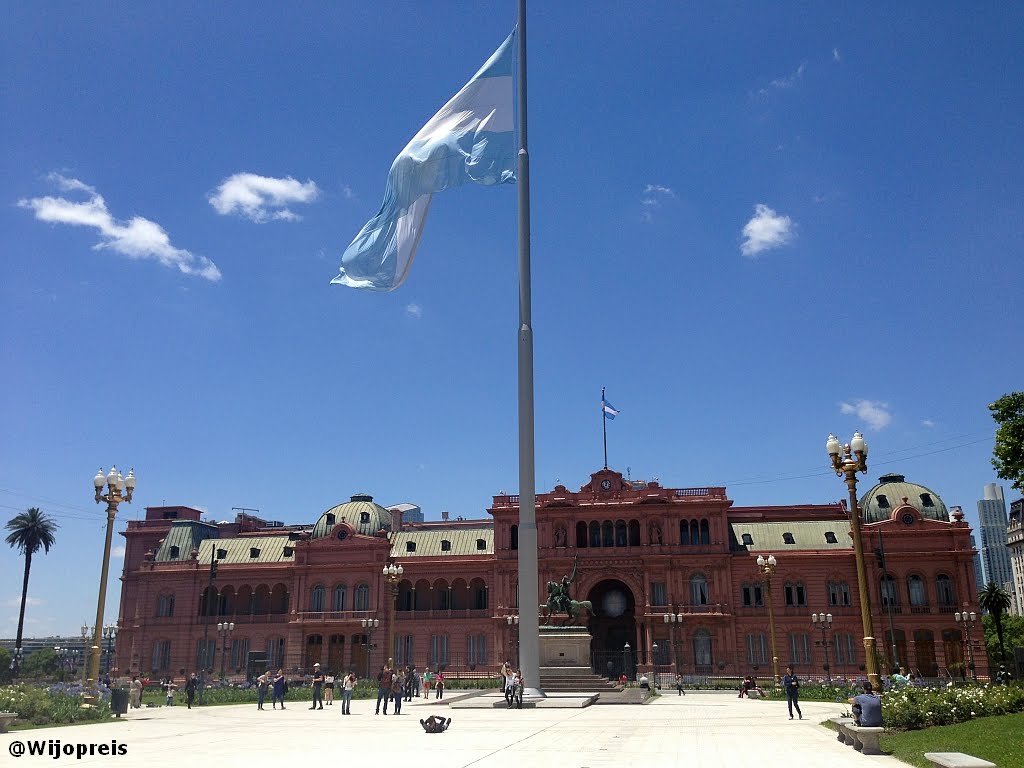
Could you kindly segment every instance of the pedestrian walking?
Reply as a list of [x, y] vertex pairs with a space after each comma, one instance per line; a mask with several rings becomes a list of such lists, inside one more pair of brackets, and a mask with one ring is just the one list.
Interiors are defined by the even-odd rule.
[[195, 673], [192, 673], [186, 683], [185, 688], [187, 707], [190, 710], [194, 701], [198, 683], [197, 677]]
[[415, 668], [407, 665], [407, 669], [404, 682], [404, 700], [410, 702], [411, 702], [413, 695], [413, 690], [415, 686]]
[[332, 706], [334, 698], [335, 676], [331, 675], [326, 675], [324, 685], [324, 701], [328, 706]]
[[164, 684], [164, 688], [166, 697], [166, 706], [174, 706], [174, 697], [177, 687], [173, 682], [169, 676]]
[[783, 685], [786, 692], [789, 715], [789, 719], [793, 720], [793, 710], [795, 708], [800, 720], [802, 720], [802, 713], [799, 706], [798, 699], [800, 682], [792, 666], [786, 666], [786, 674], [783, 678]]
[[439, 671], [435, 675], [436, 679], [434, 685], [436, 693], [435, 699], [443, 699], [444, 688], [445, 686], [445, 681], [443, 672]]
[[137, 675], [134, 675], [130, 684], [129, 703], [132, 708], [141, 708], [142, 689], [143, 690], [142, 684]]
[[319, 663], [314, 663], [313, 676], [311, 684], [312, 690], [312, 706], [308, 709], [323, 709], [323, 686], [325, 678]]
[[675, 685], [679, 696], [685, 695], [685, 692], [683, 688], [683, 679], [681, 674], [677, 673], [675, 676]]

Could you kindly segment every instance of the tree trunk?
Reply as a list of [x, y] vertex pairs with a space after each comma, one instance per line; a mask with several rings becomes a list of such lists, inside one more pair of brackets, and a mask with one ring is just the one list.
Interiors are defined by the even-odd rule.
[[26, 549], [25, 556], [25, 563], [22, 592], [18, 625], [17, 630], [15, 647], [18, 649], [22, 648], [24, 618], [27, 599], [27, 593], [31, 564], [32, 552]]

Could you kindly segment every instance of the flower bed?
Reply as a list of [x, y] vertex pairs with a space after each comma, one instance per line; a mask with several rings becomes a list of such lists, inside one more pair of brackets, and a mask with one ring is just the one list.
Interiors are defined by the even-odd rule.
[[0, 687], [0, 711], [17, 713], [18, 722], [42, 725], [106, 720], [111, 716], [109, 704], [109, 691], [101, 688], [101, 695], [97, 705], [92, 707], [83, 707], [83, 688], [79, 685], [58, 683], [48, 686], [42, 686], [22, 683], [16, 685]]
[[980, 717], [1024, 712], [1024, 687], [1019, 685], [1003, 686], [988, 685], [980, 686], [972, 685], [938, 689], [908, 687], [897, 691], [887, 691], [883, 697], [883, 716], [886, 727], [907, 730], [964, 722]]

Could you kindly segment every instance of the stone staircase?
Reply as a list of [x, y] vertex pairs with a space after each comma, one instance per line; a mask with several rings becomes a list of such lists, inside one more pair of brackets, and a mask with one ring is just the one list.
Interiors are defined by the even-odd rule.
[[604, 677], [593, 673], [589, 667], [554, 667], [548, 666], [540, 668], [540, 676], [541, 688], [546, 692], [558, 693], [563, 692], [609, 692], [618, 690], [620, 686]]

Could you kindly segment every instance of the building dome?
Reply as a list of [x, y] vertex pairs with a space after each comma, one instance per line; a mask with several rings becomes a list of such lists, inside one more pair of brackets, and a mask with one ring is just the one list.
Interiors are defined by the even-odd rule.
[[907, 482], [903, 475], [895, 474], [887, 474], [879, 477], [879, 483], [861, 497], [860, 502], [864, 523], [873, 523], [891, 519], [893, 510], [904, 505], [904, 498], [906, 504], [917, 509], [923, 518], [948, 522], [949, 516], [947, 506], [936, 493], [923, 485]]
[[312, 530], [312, 539], [329, 535], [338, 524], [345, 522], [358, 533], [363, 535], [374, 536], [382, 529], [390, 531], [392, 516], [388, 510], [373, 502], [373, 497], [367, 494], [356, 494], [351, 497], [350, 501], [340, 504], [325, 511], [317, 521]]

